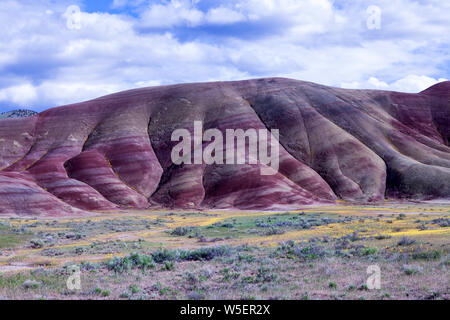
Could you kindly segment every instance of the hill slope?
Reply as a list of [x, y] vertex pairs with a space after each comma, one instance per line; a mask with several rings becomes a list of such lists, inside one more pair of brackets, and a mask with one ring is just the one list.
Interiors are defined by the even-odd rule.
[[[243, 81], [189, 84], [138, 89], [119, 93], [82, 103], [51, 109], [29, 118], [0, 120], [0, 213], [64, 215], [81, 213], [86, 210], [113, 210], [119, 208], [145, 208], [150, 205], [179, 208], [264, 209], [298, 208], [303, 205], [335, 202], [338, 198], [353, 201], [380, 201], [386, 196], [396, 198], [450, 198], [450, 82], [441, 83], [419, 94], [410, 94], [382, 91], [337, 89], [312, 83], [280, 78]], [[254, 165], [173, 165], [170, 152], [177, 142], [171, 142], [172, 131], [183, 128], [193, 131], [194, 121], [202, 121], [204, 129], [276, 129], [280, 130], [280, 167], [278, 173], [268, 176], [259, 175], [262, 163]]]

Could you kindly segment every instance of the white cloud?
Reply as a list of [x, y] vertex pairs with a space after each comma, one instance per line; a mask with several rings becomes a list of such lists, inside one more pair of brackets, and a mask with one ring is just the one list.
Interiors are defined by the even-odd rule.
[[207, 15], [206, 16], [206, 20], [208, 23], [215, 24], [230, 24], [238, 22], [245, 21], [246, 17], [241, 13], [225, 7], [217, 7], [219, 8], [214, 8], [208, 11]]
[[127, 0], [113, 0], [113, 2], [111, 6], [111, 7], [115, 9], [120, 8], [121, 8], [127, 5], [129, 1]]
[[296, 28], [305, 27], [308, 29], [319, 30], [323, 30], [322, 27], [331, 20], [334, 19], [332, 1], [328, 0], [249, 0], [247, 1], [239, 1], [238, 8], [241, 8], [253, 20], [260, 20], [270, 18], [277, 20], [281, 20], [286, 23], [292, 24]]
[[406, 77], [396, 81], [392, 84], [391, 83], [390, 89], [395, 91], [412, 92], [419, 92], [424, 90], [440, 82], [446, 81], [448, 80], [443, 78], [435, 79], [427, 76], [409, 75]]
[[0, 101], [6, 101], [16, 103], [14, 104], [26, 105], [29, 103], [34, 102], [37, 97], [37, 93], [35, 88], [29, 83], [25, 83], [20, 85], [8, 87], [0, 90]]
[[[381, 8], [382, 22], [380, 30], [367, 30], [366, 23], [368, 6], [374, 4], [373, 0], [341, 1], [322, 0], [226, 0], [206, 6], [203, 2], [183, 0], [150, 1], [144, 0], [115, 0], [112, 6], [118, 10], [132, 6], [137, 13], [137, 17], [125, 13], [80, 13], [80, 29], [69, 29], [63, 15], [70, 4], [81, 5], [80, 0], [64, 0], [56, 2], [48, 0], [25, 1], [3, 0], [0, 15], [0, 108], [5, 105], [31, 105], [40, 108], [81, 101], [116, 91], [142, 86], [186, 82], [242, 79], [256, 77], [284, 76], [336, 86], [417, 92], [450, 76], [450, 38], [445, 35], [450, 34], [450, 1], [377, 0], [377, 5]], [[229, 27], [238, 24], [240, 29]]]
[[409, 75], [405, 77], [389, 84], [374, 77], [370, 77], [367, 81], [361, 82], [342, 83], [341, 86], [342, 88], [355, 89], [369, 89], [386, 90], [404, 92], [413, 93], [417, 93], [422, 91], [440, 82], [449, 81], [444, 78], [434, 79], [434, 78], [422, 75], [423, 76], [413, 75]]
[[190, 0], [172, 0], [165, 5], [161, 4], [152, 4], [147, 11], [146, 9], [141, 16], [141, 24], [143, 27], [154, 28], [159, 28], [176, 26], [181, 25], [196, 26], [202, 23], [204, 17], [204, 13], [196, 8]]
[[60, 83], [57, 81], [47, 81], [38, 86], [35, 90], [42, 101], [54, 101], [59, 105], [69, 104], [75, 102], [72, 97], [78, 97], [79, 101], [86, 101], [100, 96], [109, 94], [128, 89], [130, 89], [130, 87], [124, 84], [112, 83], [100, 83], [94, 82], [90, 83], [84, 82], [66, 82]]
[[[189, 27], [196, 27], [201, 25], [216, 24], [220, 25], [246, 21], [251, 22], [262, 21], [282, 23], [288, 25], [297, 29], [296, 33], [323, 32], [327, 23], [335, 18], [333, 14], [332, 3], [330, 0], [260, 0], [232, 1], [227, 5], [222, 4], [217, 7], [213, 7], [206, 12], [199, 10], [196, 5], [200, 1], [184, 0], [170, 0], [160, 4], [152, 4], [144, 10], [141, 16], [141, 23], [143, 27], [158, 28], [163, 28], [183, 25]], [[342, 21], [342, 16], [336, 16], [336, 21]]]
[[382, 81], [374, 77], [370, 77], [368, 81], [368, 83], [374, 87], [374, 88], [379, 89], [385, 89], [389, 87], [389, 86], [386, 82]]

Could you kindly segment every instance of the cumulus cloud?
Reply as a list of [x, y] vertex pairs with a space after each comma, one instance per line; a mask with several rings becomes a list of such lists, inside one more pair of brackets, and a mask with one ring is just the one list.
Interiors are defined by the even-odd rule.
[[247, 19], [246, 18], [242, 13], [229, 8], [223, 7], [218, 7], [212, 9], [208, 11], [205, 17], [205, 18], [208, 23], [215, 24], [230, 24], [238, 22], [244, 21]]
[[27, 104], [33, 102], [37, 97], [37, 93], [35, 87], [28, 83], [23, 84], [4, 88], [0, 90], [0, 100], [6, 101], [10, 101], [17, 104]]
[[[0, 16], [0, 111], [23, 106], [31, 106], [38, 110], [53, 106], [81, 101], [113, 92], [137, 87], [186, 82], [244, 79], [254, 77], [285, 76], [334, 86], [417, 92], [450, 76], [450, 39], [444, 35], [450, 34], [450, 3], [443, 1], [377, 0], [381, 12], [380, 29], [367, 29], [368, 6], [375, 4], [372, 0], [352, 1], [308, 0], [224, 0], [219, 2], [210, 0], [110, 0], [110, 11], [86, 10], [88, 2], [81, 0], [41, 0], [31, 1], [3, 0]], [[70, 5], [78, 5], [82, 10], [75, 16], [67, 10]]]
[[195, 7], [195, 3], [189, 0], [172, 0], [166, 4], [153, 4], [141, 14], [141, 25], [144, 27], [163, 28], [181, 25], [194, 26], [201, 24], [204, 18], [204, 13]]
[[390, 89], [395, 91], [414, 92], [419, 92], [424, 90], [439, 82], [448, 81], [447, 79], [443, 78], [436, 79], [426, 76], [408, 75], [407, 77], [400, 79], [396, 81], [390, 85]]
[[444, 78], [434, 79], [434, 78], [422, 75], [423, 76], [413, 75], [409, 75], [405, 77], [389, 84], [374, 77], [370, 77], [367, 81], [362, 82], [358, 82], [342, 83], [341, 86], [343, 88], [356, 89], [361, 89], [363, 88], [368, 89], [387, 90], [403, 92], [416, 93], [420, 92], [436, 84], [445, 81], [449, 80]]
[[125, 7], [128, 3], [130, 1], [126, 0], [113, 0], [113, 2], [111, 6], [114, 9], [121, 8]]

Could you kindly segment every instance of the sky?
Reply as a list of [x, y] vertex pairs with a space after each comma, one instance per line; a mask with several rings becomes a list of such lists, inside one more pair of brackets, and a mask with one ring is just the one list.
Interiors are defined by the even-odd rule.
[[0, 112], [21, 108], [39, 111], [52, 107], [84, 101], [111, 93], [133, 88], [181, 83], [237, 80], [266, 77], [286, 77], [345, 88], [392, 90], [410, 92], [419, 92], [436, 83], [450, 79], [450, 0], [247, 0], [58, 0], [1, 0], [0, 5]]

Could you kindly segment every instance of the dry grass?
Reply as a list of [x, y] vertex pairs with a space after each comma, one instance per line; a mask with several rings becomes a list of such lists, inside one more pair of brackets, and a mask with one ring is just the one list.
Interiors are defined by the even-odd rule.
[[[126, 212], [71, 219], [0, 219], [0, 298], [19, 299], [262, 299], [449, 299], [449, 228], [450, 205], [402, 204], [388, 202], [381, 206], [358, 206], [312, 207], [294, 212], [180, 212], [158, 211]], [[230, 246], [232, 253], [207, 261], [191, 261], [177, 260], [167, 264], [157, 262], [154, 268], [143, 272], [137, 268], [119, 275], [110, 270], [102, 263], [116, 257], [124, 257], [133, 252], [151, 254], [160, 248], [172, 249], [192, 249], [219, 245]], [[65, 283], [68, 276], [65, 265], [92, 262], [94, 267], [82, 271], [83, 290], [77, 292], [69, 292]], [[374, 264], [381, 268], [381, 290], [369, 290], [365, 287], [367, 266]], [[40, 282], [39, 288], [23, 288], [23, 282], [28, 279]], [[287, 250], [279, 244], [292, 241], [294, 250]], [[33, 248], [30, 244], [31, 238], [43, 244], [41, 248]], [[407, 245], [398, 245], [404, 237], [415, 240]], [[315, 248], [313, 254], [307, 250], [303, 253], [301, 249], [309, 246]], [[316, 256], [317, 247], [324, 252]], [[32, 273], [38, 269], [38, 275]]]

